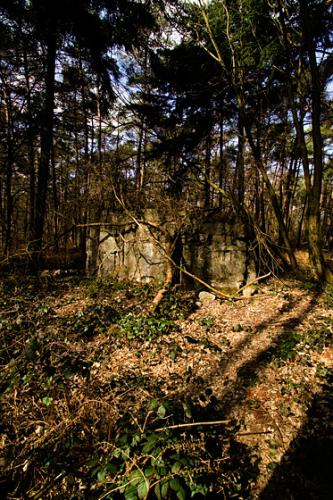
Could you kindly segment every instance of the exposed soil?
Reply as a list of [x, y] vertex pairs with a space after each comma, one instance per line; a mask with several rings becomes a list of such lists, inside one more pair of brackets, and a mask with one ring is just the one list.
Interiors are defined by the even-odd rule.
[[[224, 459], [229, 483], [234, 480], [234, 486], [225, 486], [220, 476], [218, 487], [196, 493], [196, 498], [329, 499], [333, 489], [331, 467], [333, 456], [332, 409], [333, 327], [333, 293], [320, 291], [314, 284], [275, 278], [260, 286], [256, 295], [236, 301], [214, 300], [198, 304], [196, 294], [179, 291], [166, 297], [158, 317], [149, 325], [135, 322], [132, 318], [143, 317], [154, 294], [152, 289], [114, 284], [101, 285], [76, 276], [48, 276], [39, 284], [32, 280], [12, 276], [3, 281], [1, 293], [1, 423], [0, 457], [2, 498], [124, 498], [117, 487], [121, 473], [109, 470], [96, 478], [89, 467], [93, 456], [106, 457], [125, 426], [142, 434], [178, 426], [186, 432], [185, 440], [205, 443], [200, 468], [213, 476], [214, 467], [223, 474]], [[206, 433], [211, 440], [223, 438], [223, 456], [208, 449]], [[142, 494], [141, 498], [157, 498], [152, 488]], [[182, 498], [175, 488], [163, 498]], [[194, 422], [198, 424], [201, 435], [191, 434]], [[148, 404], [158, 399], [158, 410]], [[189, 498], [190, 492], [184, 485], [185, 498]], [[176, 415], [179, 401], [182, 410]]]

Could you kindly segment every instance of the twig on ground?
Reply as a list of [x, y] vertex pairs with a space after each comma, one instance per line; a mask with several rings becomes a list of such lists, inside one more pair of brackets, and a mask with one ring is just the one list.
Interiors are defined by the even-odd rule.
[[272, 431], [260, 431], [252, 432], [248, 431], [250, 432], [241, 432], [236, 434], [236, 436], [243, 436], [260, 435], [271, 434], [274, 432]]
[[159, 432], [171, 429], [175, 429], [182, 428], [200, 426], [205, 426], [220, 425], [227, 424], [231, 422], [231, 418], [227, 420], [211, 421], [205, 422], [207, 421], [201, 422], [197, 422], [181, 424], [173, 425], [156, 429], [155, 428], [155, 432]]

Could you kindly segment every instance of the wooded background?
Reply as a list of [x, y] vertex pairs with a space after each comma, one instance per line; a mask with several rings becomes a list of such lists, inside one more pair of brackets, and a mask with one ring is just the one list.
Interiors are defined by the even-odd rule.
[[57, 0], [1, 0], [0, 8], [0, 251], [2, 262], [16, 255], [26, 255], [37, 262], [41, 252], [77, 249], [84, 255], [89, 224], [107, 221], [110, 212], [127, 210], [137, 212], [152, 207], [177, 213], [220, 212], [225, 217], [237, 215], [246, 222], [255, 252], [277, 258], [297, 270], [295, 250], [304, 245], [308, 248], [313, 275], [323, 281], [328, 277], [323, 249], [333, 244], [332, 89], [332, 2], [328, 0], [223, 0], [190, 2], [149, 0]]

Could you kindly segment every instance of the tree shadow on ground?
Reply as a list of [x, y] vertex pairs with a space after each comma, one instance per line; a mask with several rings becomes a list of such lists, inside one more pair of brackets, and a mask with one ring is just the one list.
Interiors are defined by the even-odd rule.
[[220, 399], [218, 405], [221, 410], [220, 418], [228, 418], [232, 410], [240, 406], [246, 398], [248, 387], [255, 385], [258, 379], [260, 371], [266, 367], [274, 358], [278, 358], [283, 351], [284, 343], [288, 335], [296, 329], [312, 311], [316, 305], [321, 294], [319, 292], [314, 294], [307, 306], [302, 308], [300, 314], [290, 317], [288, 316], [285, 320], [280, 322], [279, 319], [298, 305], [301, 299], [296, 299], [291, 298], [275, 315], [259, 324], [256, 328], [256, 332], [248, 335], [230, 352], [228, 352], [228, 357], [221, 360], [218, 370], [208, 373], [207, 371], [206, 382], [213, 382], [215, 377], [221, 378], [228, 368], [237, 358], [251, 343], [257, 333], [264, 330], [273, 324], [279, 322], [279, 332], [272, 339], [270, 345], [262, 350], [255, 356], [238, 368], [237, 376], [235, 380], [226, 386]]
[[[292, 297], [274, 314], [257, 325], [256, 331], [249, 334], [231, 352], [227, 359], [222, 358], [218, 370], [207, 371], [205, 381], [206, 390], [204, 395], [201, 387], [195, 387], [195, 383], [185, 384], [182, 389], [172, 395], [173, 403], [180, 409], [173, 408], [172, 413], [177, 423], [184, 421], [182, 407], [192, 406], [190, 420], [198, 423], [203, 422], [213, 422], [230, 418], [233, 410], [241, 406], [246, 399], [248, 387], [256, 383], [261, 370], [265, 368], [280, 351], [286, 336], [292, 331], [296, 329], [312, 311], [318, 302], [320, 292], [312, 295], [311, 300], [300, 308], [301, 299]], [[229, 456], [230, 462], [224, 464], [225, 470], [236, 476], [241, 471], [239, 478], [240, 490], [239, 497], [235, 490], [227, 490], [227, 498], [231, 498], [228, 494], [236, 495], [235, 498], [250, 498], [251, 492], [251, 484], [255, 483], [259, 473], [257, 458], [251, 447], [238, 442], [235, 438], [238, 430], [234, 430], [233, 436], [229, 436], [230, 441]], [[264, 348], [255, 356], [239, 367], [236, 380], [227, 386], [224, 392], [216, 398], [213, 393], [207, 392], [208, 384], [213, 382], [215, 377], [221, 378], [228, 368], [251, 343], [257, 334], [277, 323], [280, 330], [273, 337], [268, 347]], [[223, 425], [216, 427], [206, 427], [198, 431], [207, 439], [204, 449], [207, 445], [212, 461], [218, 463], [222, 448], [216, 445], [221, 441], [225, 440], [224, 432], [229, 432]], [[186, 432], [188, 441], [193, 441], [194, 435], [191, 427]], [[224, 498], [222, 493], [218, 494], [216, 489], [212, 498]], [[290, 315], [294, 308], [298, 310], [297, 314]], [[203, 399], [205, 395], [205, 403], [202, 407]]]
[[[221, 379], [228, 368], [254, 340], [258, 332], [262, 332], [271, 326], [278, 324], [279, 332], [274, 335], [270, 344], [238, 368], [237, 379], [231, 383], [214, 399], [210, 393], [206, 393], [208, 404], [203, 407], [199, 392], [203, 389], [188, 384], [184, 377], [183, 386], [170, 394], [157, 380], [134, 374], [130, 376], [123, 374], [113, 381], [112, 385], [101, 387], [98, 380], [98, 392], [93, 384], [86, 396], [88, 413], [81, 416], [83, 421], [75, 421], [75, 426], [68, 429], [68, 435], [59, 434], [56, 438], [57, 450], [47, 446], [34, 451], [36, 458], [35, 466], [27, 471], [26, 480], [19, 486], [23, 496], [35, 482], [34, 475], [39, 468], [45, 474], [41, 457], [54, 455], [54, 463], [48, 467], [49, 488], [61, 471], [67, 478], [66, 497], [74, 498], [79, 493], [75, 489], [84, 467], [85, 480], [91, 491], [85, 498], [98, 498], [99, 494], [92, 488], [96, 486], [96, 481], [86, 463], [86, 458], [82, 452], [90, 444], [91, 454], [97, 453], [102, 442], [110, 442], [110, 426], [117, 437], [118, 431], [126, 434], [125, 452], [129, 446], [134, 460], [141, 459], [143, 466], [150, 457], [151, 450], [143, 454], [143, 447], [151, 436], [162, 441], [158, 454], [162, 453], [171, 473], [178, 468], [178, 460], [181, 466], [179, 477], [191, 477], [192, 471], [185, 461], [192, 452], [194, 462], [199, 463], [203, 470], [198, 472], [198, 481], [205, 486], [215, 485], [211, 497], [207, 493], [201, 498], [251, 498], [251, 486], [259, 474], [258, 464], [251, 447], [237, 441], [237, 422], [229, 428], [223, 426], [182, 427], [173, 430], [170, 424], [216, 421], [229, 417], [234, 409], [240, 407], [246, 400], [248, 387], [256, 383], [260, 371], [265, 368], [279, 351], [286, 335], [299, 326], [315, 306], [319, 297], [319, 292], [306, 305], [299, 307], [301, 299], [293, 296], [271, 317], [257, 325], [255, 332], [250, 333], [228, 354], [228, 358], [223, 357], [217, 370], [207, 370], [204, 382], [206, 389], [215, 378]], [[120, 398], [126, 394], [126, 401], [121, 400], [118, 418], [104, 429], [99, 422], [105, 421], [105, 415], [96, 410], [92, 403], [98, 393], [97, 408], [105, 408], [99, 403], [104, 399], [110, 400], [110, 393]], [[2, 485], [7, 487], [9, 492], [16, 490], [22, 478], [11, 484], [12, 477], [6, 477]], [[147, 405], [152, 397], [158, 399], [158, 406], [152, 411]], [[119, 457], [110, 457], [106, 451], [105, 461], [119, 465]], [[326, 497], [286, 496], [281, 495], [280, 499], [305, 498], [322, 498]], [[183, 486], [189, 498], [191, 494], [190, 486], [184, 481]], [[277, 497], [268, 491], [266, 499]], [[295, 307], [298, 315], [289, 316]], [[45, 493], [44, 498], [52, 498], [53, 490], [48, 497]], [[73, 364], [71, 359], [69, 368], [73, 371]], [[136, 402], [142, 397], [140, 408]], [[74, 365], [80, 373], [82, 367]], [[122, 465], [128, 467], [127, 458]], [[138, 442], [132, 440], [138, 434]], [[70, 415], [76, 414], [73, 408]]]
[[306, 421], [300, 430], [297, 436], [291, 443], [281, 462], [275, 470], [268, 484], [260, 496], [260, 500], [327, 500], [332, 497], [333, 485], [332, 465], [333, 461], [333, 429], [332, 425], [333, 391], [333, 370], [326, 375], [322, 392], [315, 397], [311, 406], [308, 411]]

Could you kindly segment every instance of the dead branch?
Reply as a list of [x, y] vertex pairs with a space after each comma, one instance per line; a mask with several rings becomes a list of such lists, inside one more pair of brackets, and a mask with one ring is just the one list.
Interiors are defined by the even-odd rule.
[[[157, 308], [163, 299], [163, 298], [168, 291], [170, 287], [172, 284], [174, 273], [174, 268], [171, 262], [169, 261], [168, 260], [167, 265], [166, 276], [162, 288], [158, 290], [158, 291], [151, 303], [150, 312], [154, 313]], [[171, 253], [173, 249], [174, 245], [172, 242], [168, 242], [169, 251], [165, 250], [166, 253]]]
[[249, 287], [255, 283], [268, 277], [273, 274], [272, 273], [271, 271], [266, 274], [258, 277], [257, 277], [250, 282], [245, 285], [238, 290], [238, 293], [240, 293], [245, 289], [248, 287]]
[[119, 224], [104, 222], [92, 222], [94, 223], [76, 224], [76, 225], [77, 228], [92, 227], [110, 226], [118, 228], [119, 227], [124, 227], [128, 226], [128, 223]]
[[232, 420], [230, 419], [227, 420], [209, 421], [189, 423], [179, 424], [159, 428], [155, 429], [155, 432], [160, 432], [172, 429], [186, 428], [190, 427], [201, 426], [224, 425], [229, 424]]
[[236, 436], [243, 436], [260, 435], [271, 434], [274, 432], [272, 431], [260, 431], [252, 432], [248, 431], [250, 432], [241, 432], [236, 434]]

